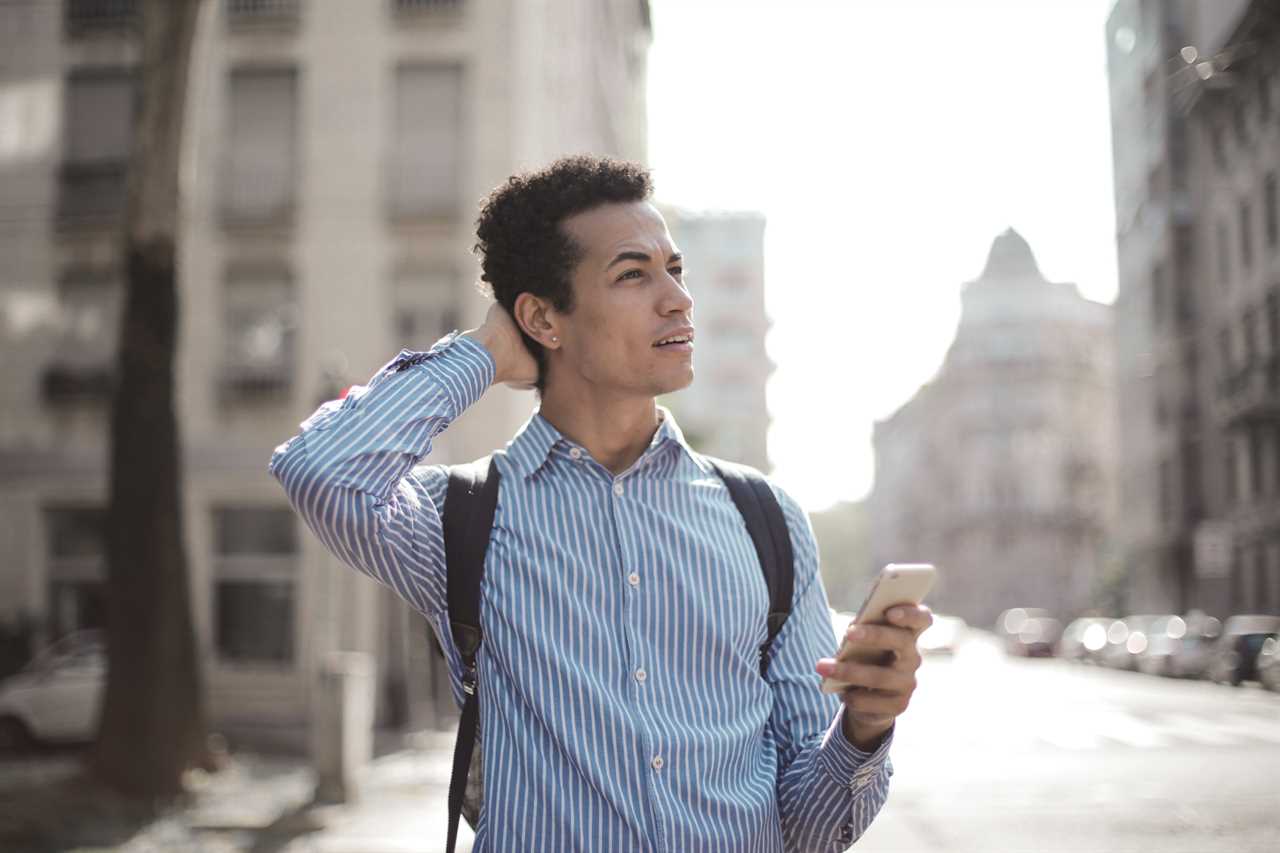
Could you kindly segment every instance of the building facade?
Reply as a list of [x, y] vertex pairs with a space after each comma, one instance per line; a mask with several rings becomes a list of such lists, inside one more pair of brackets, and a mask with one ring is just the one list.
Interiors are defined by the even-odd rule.
[[1131, 612], [1184, 612], [1194, 607], [1220, 616], [1238, 612], [1280, 612], [1280, 378], [1273, 382], [1267, 371], [1280, 340], [1280, 261], [1276, 177], [1280, 167], [1280, 125], [1276, 115], [1280, 89], [1276, 4], [1243, 0], [1162, 2], [1119, 0], [1107, 24], [1116, 189], [1119, 288], [1116, 306], [1117, 385], [1120, 403], [1121, 500], [1126, 512], [1119, 533]]
[[670, 209], [663, 212], [671, 234], [686, 259], [686, 277], [695, 300], [694, 317], [697, 333], [694, 356], [695, 381], [691, 387], [663, 401], [675, 413], [688, 442], [700, 451], [769, 471], [767, 437], [770, 420], [766, 402], [766, 384], [775, 367], [765, 350], [765, 338], [770, 325], [765, 306], [763, 244], [765, 217], [753, 212], [694, 213]]
[[[367, 378], [402, 347], [425, 349], [445, 331], [478, 323], [485, 308], [472, 249], [478, 200], [509, 174], [568, 153], [587, 152], [640, 159], [645, 155], [645, 61], [651, 35], [647, 4], [626, 0], [527, 2], [520, 0], [218, 0], [206, 4], [194, 49], [185, 144], [179, 262], [181, 322], [176, 378], [185, 470], [184, 515], [195, 612], [213, 719], [221, 727], [305, 729], [318, 666], [330, 650], [365, 651], [377, 656], [381, 721], [428, 723], [436, 710], [423, 622], [371, 581], [338, 564], [295, 517], [265, 467], [271, 453], [320, 402]], [[122, 282], [115, 230], [120, 223], [138, 63], [136, 3], [69, 0], [0, 6], [0, 301], [3, 341], [0, 452], [0, 619], [36, 617], [49, 637], [101, 623], [107, 414]], [[435, 461], [462, 461], [502, 445], [534, 409], [533, 397], [498, 389], [436, 442]]]
[[1014, 606], [1043, 607], [1068, 618], [1091, 609], [1101, 594], [1114, 512], [1111, 322], [1110, 307], [1082, 298], [1074, 284], [1049, 282], [1041, 275], [1027, 242], [1011, 229], [994, 240], [983, 275], [963, 287], [961, 316], [956, 336], [936, 377], [874, 431], [875, 482], [868, 500], [872, 563], [931, 561], [940, 567], [940, 580], [929, 600], [934, 609], [983, 625], [992, 624], [1000, 611]]

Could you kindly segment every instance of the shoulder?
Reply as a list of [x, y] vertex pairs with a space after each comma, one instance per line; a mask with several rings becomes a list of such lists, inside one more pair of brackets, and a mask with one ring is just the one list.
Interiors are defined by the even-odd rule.
[[755, 468], [745, 464], [703, 455], [704, 460], [727, 473], [737, 473], [766, 483], [770, 489], [782, 511], [793, 540], [797, 546], [813, 538], [808, 516], [800, 505], [789, 492], [772, 478]]

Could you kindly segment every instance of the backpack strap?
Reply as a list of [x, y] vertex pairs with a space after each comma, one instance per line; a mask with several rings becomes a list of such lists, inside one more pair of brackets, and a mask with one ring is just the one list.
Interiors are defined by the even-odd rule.
[[769, 592], [770, 600], [766, 639], [759, 649], [761, 678], [767, 674], [772, 644], [791, 613], [794, 583], [794, 553], [784, 513], [765, 477], [753, 468], [710, 457], [705, 457], [725, 483], [752, 539]]
[[468, 773], [476, 741], [478, 716], [476, 657], [483, 640], [480, 618], [480, 598], [485, 556], [488, 547], [498, 495], [499, 475], [492, 456], [470, 463], [450, 467], [443, 517], [447, 579], [447, 602], [451, 633], [459, 652], [463, 668], [462, 685], [465, 696], [458, 732], [449, 791], [449, 817], [447, 851], [453, 853], [466, 790]]

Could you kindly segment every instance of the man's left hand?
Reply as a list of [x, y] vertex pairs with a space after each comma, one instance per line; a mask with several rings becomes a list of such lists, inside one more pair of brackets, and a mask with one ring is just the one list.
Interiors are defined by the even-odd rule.
[[846, 708], [842, 723], [845, 736], [855, 747], [866, 750], [874, 749], [897, 717], [906, 710], [917, 683], [915, 674], [922, 661], [916, 644], [919, 635], [933, 623], [931, 611], [923, 605], [898, 605], [888, 610], [888, 625], [851, 625], [845, 636], [852, 646], [884, 652], [885, 663], [877, 665], [825, 658], [817, 662], [817, 674], [853, 685], [841, 695]]

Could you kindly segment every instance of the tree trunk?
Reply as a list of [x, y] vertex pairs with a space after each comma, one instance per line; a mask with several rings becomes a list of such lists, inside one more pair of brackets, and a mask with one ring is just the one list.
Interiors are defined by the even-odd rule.
[[191, 49], [201, 0], [145, 0], [140, 4], [142, 28], [140, 107], [130, 162], [123, 245], [127, 277], [111, 424], [110, 487], [107, 545], [108, 675], [92, 769], [101, 780], [126, 794], [153, 799], [181, 792], [183, 771], [206, 757], [206, 725], [201, 673], [195, 637], [182, 518], [183, 497], [178, 426], [174, 404], [174, 366], [178, 319], [176, 263], [180, 155]]

